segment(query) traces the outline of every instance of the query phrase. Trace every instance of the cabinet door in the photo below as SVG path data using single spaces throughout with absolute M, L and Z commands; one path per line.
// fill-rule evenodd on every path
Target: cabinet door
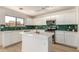
M 63 15 L 57 15 L 56 18 L 56 24 L 64 24 L 64 22 Z
M 76 24 L 76 19 L 75 21 L 76 17 L 75 19 L 75 13 L 73 12 L 69 13 L 67 13 L 63 15 L 63 18 L 64 22 L 63 20 L 64 24 Z
M 22 35 L 22 51 L 25 52 L 30 52 L 35 50 L 34 47 L 35 49 L 34 45 L 36 45 L 35 40 L 34 42 L 34 37 L 32 36 L 29 37 L 28 35 Z
M 77 43 L 76 33 L 74 32 L 66 32 L 65 30 L 65 44 L 76 47 Z
M 56 24 L 76 24 L 76 20 L 74 19 L 76 19 L 75 12 L 69 12 L 71 13 L 66 13 L 57 15 L 56 18 Z
M 28 34 L 27 34 L 23 36 L 22 37 L 22 51 L 25 52 L 48 52 L 48 38 L 44 36 L 40 35 L 34 35 L 36 36 L 32 35 L 28 36 Z
M 56 36 L 55 34 L 56 42 L 59 43 L 64 43 L 64 31 L 56 31 Z

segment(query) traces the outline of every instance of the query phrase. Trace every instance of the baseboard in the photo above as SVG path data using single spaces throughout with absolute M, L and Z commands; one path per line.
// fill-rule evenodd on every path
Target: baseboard
M 8 45 L 2 48 L 7 48 L 14 45 L 21 43 L 23 41 L 19 41 L 19 42 L 14 43 L 10 45 Z
M 79 48 L 76 49 L 79 50 Z
M 61 43 L 55 42 L 55 44 L 63 45 L 64 46 L 77 49 L 77 47 L 72 46 Z

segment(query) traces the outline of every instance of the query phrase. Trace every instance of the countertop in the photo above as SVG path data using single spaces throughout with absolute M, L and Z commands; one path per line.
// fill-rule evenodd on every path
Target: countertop
M 38 36 L 36 35 L 40 36 L 44 36 L 49 37 L 55 34 L 52 32 L 35 32 L 29 31 L 31 32 L 20 32 L 20 34 L 25 35 L 34 36 Z

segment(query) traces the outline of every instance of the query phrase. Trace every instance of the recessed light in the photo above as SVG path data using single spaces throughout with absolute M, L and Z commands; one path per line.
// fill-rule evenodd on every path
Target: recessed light
M 49 10 L 53 9 L 55 8 L 51 6 L 45 9 Z
M 23 8 L 19 8 L 19 10 L 23 10 Z

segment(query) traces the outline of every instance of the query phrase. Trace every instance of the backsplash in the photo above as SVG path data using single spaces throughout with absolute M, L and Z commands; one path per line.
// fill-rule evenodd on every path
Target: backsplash
M 69 24 L 61 25 L 57 25 L 53 24 L 55 25 L 52 24 L 50 25 L 27 25 L 23 27 L 22 26 L 20 27 L 7 27 L 4 25 L 0 25 L 0 31 L 7 31 L 20 30 L 25 30 L 30 29 L 28 30 L 33 29 L 42 29 L 40 30 L 44 29 L 42 30 L 53 29 L 63 31 L 70 31 L 77 32 L 78 30 L 78 25 L 76 24 Z
M 66 31 L 70 31 L 77 32 L 78 30 L 78 25 L 76 24 L 68 24 L 64 25 L 56 25 L 56 29 L 59 30 Z

